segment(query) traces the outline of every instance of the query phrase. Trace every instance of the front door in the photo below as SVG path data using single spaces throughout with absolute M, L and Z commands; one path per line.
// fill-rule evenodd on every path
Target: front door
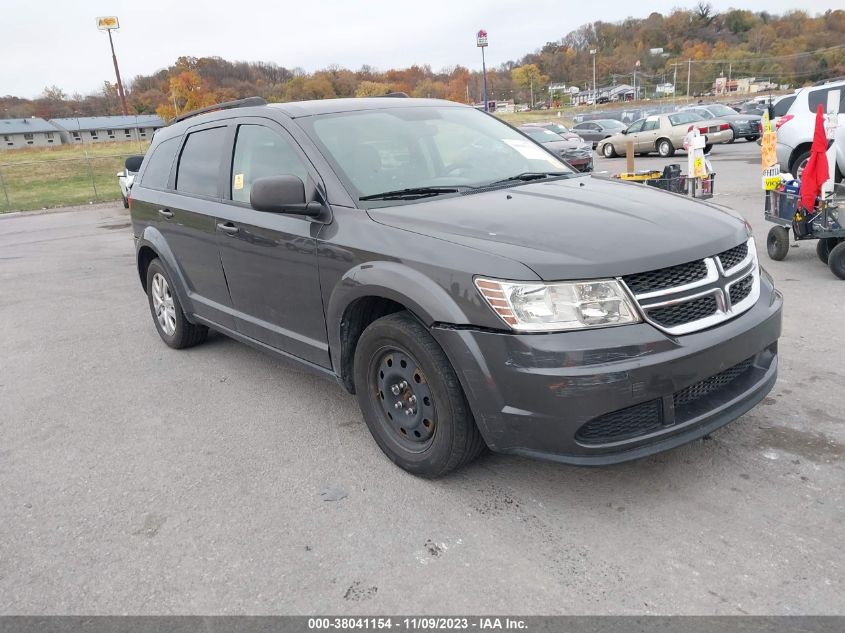
M 251 118 L 241 120 L 237 130 L 224 204 L 220 205 L 217 220 L 217 236 L 222 261 L 233 303 L 238 331 L 247 336 L 321 366 L 330 367 L 327 337 L 320 289 L 316 249 L 318 234 L 323 225 L 303 216 L 256 211 L 249 206 L 250 189 L 257 178 L 278 175 L 294 175 L 306 182 L 306 191 L 315 189 L 316 173 L 292 138 L 278 123 L 265 119 Z

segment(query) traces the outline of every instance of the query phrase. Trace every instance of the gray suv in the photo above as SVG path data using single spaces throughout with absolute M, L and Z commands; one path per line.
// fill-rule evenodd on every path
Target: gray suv
M 728 210 L 646 187 L 597 179 L 575 172 L 544 147 L 498 119 L 467 106 L 436 100 L 370 97 L 267 105 L 255 99 L 218 105 L 213 111 L 185 116 L 157 133 L 130 194 L 139 275 L 158 334 L 169 347 L 185 348 L 202 342 L 210 329 L 328 377 L 357 396 L 366 424 L 383 452 L 400 467 L 420 476 L 438 477 L 472 460 L 486 449 L 579 464 L 609 464 L 644 456 L 700 438 L 744 413 L 766 396 L 776 380 L 782 299 L 759 264 L 749 225 Z
M 845 81 L 834 81 L 805 88 L 796 93 L 791 102 L 784 100 L 784 104 L 790 104 L 785 112 L 778 111 L 779 101 L 775 106 L 775 116 L 779 117 L 776 122 L 777 128 L 777 158 L 782 171 L 791 173 L 799 180 L 809 158 L 814 132 L 817 107 L 820 103 L 826 112 L 829 92 L 838 95 L 838 112 L 845 115 Z M 835 175 L 835 181 L 841 180 L 845 170 L 845 121 L 840 115 L 840 122 L 835 132 L 837 173 Z

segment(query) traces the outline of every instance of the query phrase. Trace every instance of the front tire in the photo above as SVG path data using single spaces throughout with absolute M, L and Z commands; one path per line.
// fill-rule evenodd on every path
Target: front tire
M 206 339 L 208 332 L 207 327 L 190 323 L 186 318 L 170 277 L 158 258 L 154 259 L 150 264 L 147 271 L 147 286 L 148 301 L 155 326 L 162 340 L 169 346 L 175 349 L 183 349 L 197 345 Z
M 834 275 L 840 279 L 845 280 L 845 241 L 838 243 L 832 250 L 831 248 L 828 258 L 828 264 Z
M 615 148 L 612 143 L 606 143 L 602 148 L 602 153 L 605 158 L 615 158 L 617 155 Z
M 365 421 L 375 441 L 392 462 L 414 475 L 430 478 L 439 477 L 474 460 L 484 450 L 485 444 L 476 426 L 457 376 L 443 351 L 424 326 L 406 311 L 379 318 L 368 326 L 357 343 L 354 361 L 354 379 L 357 398 Z
M 770 229 L 767 238 L 767 252 L 770 258 L 775 261 L 782 261 L 787 255 L 789 251 L 789 231 L 786 227 L 776 226 Z

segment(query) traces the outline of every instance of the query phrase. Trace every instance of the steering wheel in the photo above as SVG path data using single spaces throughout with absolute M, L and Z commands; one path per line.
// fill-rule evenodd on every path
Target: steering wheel
M 468 168 L 471 169 L 475 167 L 474 165 L 468 162 L 458 162 L 448 165 L 444 166 L 441 172 L 441 175 L 449 175 L 456 171 L 460 169 Z

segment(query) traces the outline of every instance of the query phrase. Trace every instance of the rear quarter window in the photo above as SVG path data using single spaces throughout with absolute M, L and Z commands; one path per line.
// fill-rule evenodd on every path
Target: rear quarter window
M 159 144 L 154 150 L 149 160 L 141 181 L 144 187 L 156 189 L 166 189 L 168 185 L 171 169 L 179 144 L 179 136 L 166 140 Z
M 845 113 L 845 99 L 842 98 L 845 94 L 845 86 L 840 86 L 838 87 L 832 87 L 813 90 L 808 93 L 808 108 L 811 113 L 815 113 L 819 104 L 827 111 L 827 105 L 828 93 L 832 90 L 838 90 L 840 95 L 838 113 Z

